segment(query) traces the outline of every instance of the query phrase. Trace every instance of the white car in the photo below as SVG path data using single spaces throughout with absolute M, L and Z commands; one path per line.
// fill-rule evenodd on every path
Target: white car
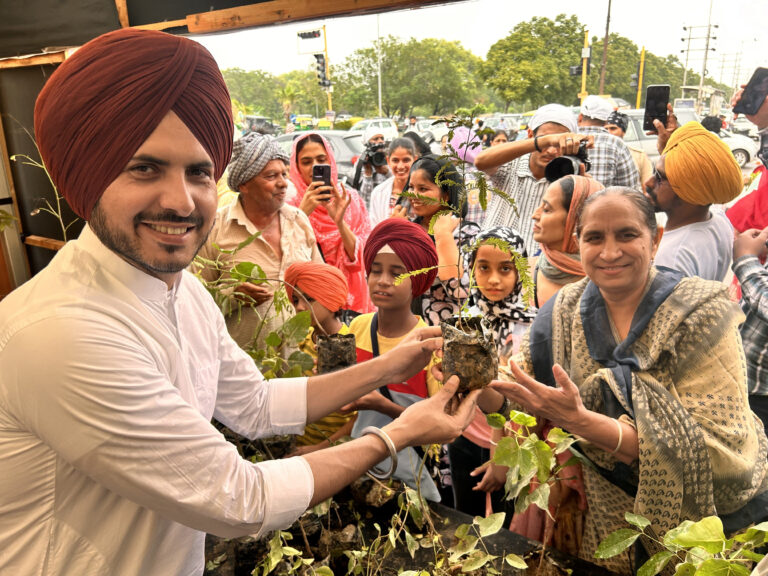
M 635 144 L 642 148 L 649 157 L 653 164 L 659 156 L 656 145 L 657 135 L 646 135 L 642 128 L 644 109 L 639 109 L 623 111 L 629 116 L 630 120 L 624 139 L 627 144 Z M 756 143 L 748 137 L 721 130 L 719 136 L 729 147 L 740 167 L 744 166 L 757 158 L 758 147 Z M 692 120 L 699 120 L 692 110 L 675 109 L 680 125 Z
M 429 143 L 434 141 L 439 143 L 444 135 L 448 135 L 449 129 L 445 123 L 434 119 L 418 120 L 416 124 L 417 133 Z
M 380 130 L 387 142 L 390 142 L 398 137 L 398 131 L 396 123 L 392 120 L 388 118 L 374 118 L 372 119 L 365 119 L 358 122 L 349 129 L 349 132 L 358 132 L 362 136 L 368 128 L 375 128 Z

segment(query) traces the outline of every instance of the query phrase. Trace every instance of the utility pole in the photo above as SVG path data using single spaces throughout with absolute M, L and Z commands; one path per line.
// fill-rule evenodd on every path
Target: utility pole
M 638 83 L 636 97 L 636 104 L 635 108 L 640 108 L 644 75 L 644 64 L 646 51 L 643 45 L 641 52 L 639 65 L 638 70 Z
M 607 62 L 607 54 L 609 38 L 609 28 L 611 8 L 611 0 L 608 0 L 608 8 L 605 33 L 603 44 L 600 79 L 599 82 L 599 93 L 600 95 L 604 94 L 605 79 Z
M 707 60 L 708 56 L 710 39 L 717 39 L 711 36 L 711 26 L 712 0 L 710 0 L 709 13 L 708 19 L 706 40 L 703 64 L 702 68 L 697 99 L 696 110 L 700 113 L 703 100 L 703 91 L 704 81 L 707 71 Z M 715 25 L 716 29 L 719 26 Z
M 378 80 L 378 116 L 381 117 L 383 116 L 382 111 L 382 85 L 381 62 L 381 48 L 380 25 L 380 15 L 381 14 L 377 13 L 377 58 Z
M 585 29 L 584 43 L 581 56 L 582 56 L 582 75 L 581 90 L 578 96 L 582 104 L 588 94 L 586 90 L 586 81 L 589 70 L 590 49 L 589 44 L 589 31 Z
M 324 25 L 322 26 L 323 34 L 324 49 L 325 59 L 325 64 L 326 68 L 325 72 L 326 78 L 329 78 L 329 61 L 328 56 L 327 43 L 326 26 Z M 332 85 L 325 87 L 327 95 L 327 101 L 328 111 L 333 111 L 332 102 Z
M 683 30 L 687 32 L 689 36 L 681 38 L 681 42 L 687 42 L 687 47 L 679 52 L 685 53 L 685 59 L 683 80 L 681 90 L 681 97 L 686 98 L 686 93 L 685 88 L 687 85 L 687 76 L 689 68 L 689 61 L 690 53 L 704 51 L 706 54 L 710 50 L 714 51 L 714 48 L 709 48 L 710 31 L 712 27 L 717 28 L 718 24 L 713 26 L 709 25 L 683 26 Z M 706 48 L 691 48 L 691 41 L 706 40 Z M 696 29 L 707 29 L 707 36 L 693 36 Z M 706 66 L 706 55 L 705 57 L 705 68 Z M 716 40 L 716 37 L 711 38 Z

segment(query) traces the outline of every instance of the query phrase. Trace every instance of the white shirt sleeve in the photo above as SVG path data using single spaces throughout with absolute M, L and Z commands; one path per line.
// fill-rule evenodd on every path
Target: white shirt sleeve
M 110 492 L 192 528 L 228 537 L 261 532 L 290 524 L 307 508 L 313 493 L 312 471 L 302 457 L 261 464 L 248 463 L 171 383 L 173 376 L 163 372 L 157 359 L 129 324 L 113 317 L 73 313 L 46 318 L 17 332 L 6 345 L 0 358 L 4 389 L 3 406 L 19 422 L 19 426 L 38 437 L 54 454 Z M 277 405 L 284 395 L 297 395 L 301 382 L 290 382 L 280 387 L 276 382 L 266 387 L 270 405 Z M 277 413 L 276 421 L 295 421 L 298 408 Z M 226 410 L 244 391 L 224 395 Z M 35 478 L 43 471 L 18 471 Z M 50 463 L 40 461 L 35 466 L 50 467 Z

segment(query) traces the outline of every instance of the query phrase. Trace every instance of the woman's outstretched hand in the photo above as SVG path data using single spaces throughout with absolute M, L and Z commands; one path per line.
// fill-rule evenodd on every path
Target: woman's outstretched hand
M 578 388 L 558 363 L 553 366 L 553 373 L 557 386 L 551 387 L 537 381 L 521 370 L 514 361 L 510 359 L 509 367 L 516 380 L 515 382 L 493 381 L 489 386 L 503 394 L 512 401 L 524 407 L 526 411 L 540 418 L 544 418 L 550 421 L 555 425 L 567 429 L 582 419 L 586 411 L 581 399 Z

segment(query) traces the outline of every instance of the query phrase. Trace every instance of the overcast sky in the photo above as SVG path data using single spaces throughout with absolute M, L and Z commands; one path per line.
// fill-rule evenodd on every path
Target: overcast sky
M 298 55 L 297 32 L 326 24 L 329 60 L 332 64 L 341 62 L 358 48 L 370 46 L 377 36 L 377 23 L 381 36 L 393 35 L 402 38 L 439 38 L 459 41 L 466 48 L 484 59 L 492 44 L 507 35 L 517 23 L 539 16 L 553 18 L 559 13 L 576 14 L 592 36 L 604 37 L 608 0 L 548 0 L 543 2 L 510 0 L 470 0 L 440 6 L 363 16 L 336 18 L 304 23 L 280 25 L 216 35 L 196 36 L 213 54 L 222 69 L 237 67 L 249 70 L 263 70 L 276 75 L 293 70 L 314 67 L 314 59 L 308 54 Z M 724 67 L 723 82 L 730 84 L 733 78 L 737 55 L 741 51 L 741 82 L 746 81 L 756 66 L 768 66 L 768 0 L 712 0 L 712 23 L 720 26 L 712 32 L 718 38 L 710 44 L 717 49 L 711 52 L 707 66 L 711 76 L 718 80 Z M 659 56 L 674 54 L 684 60 L 682 36 L 688 37 L 682 26 L 707 26 L 709 6 L 708 0 L 612 0 L 610 31 L 621 34 Z M 697 71 L 702 67 L 704 39 L 692 40 L 690 54 L 689 67 Z M 696 28 L 693 37 L 706 37 L 706 28 Z

